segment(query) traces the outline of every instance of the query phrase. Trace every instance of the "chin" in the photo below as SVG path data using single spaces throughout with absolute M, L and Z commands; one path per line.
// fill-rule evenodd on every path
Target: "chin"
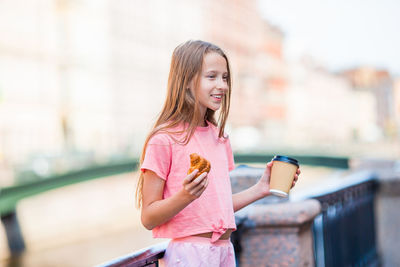
M 208 108 L 214 111 L 216 111 L 220 109 L 221 107 L 220 103 L 219 105 L 214 105 L 216 104 L 212 105 L 209 105 Z
M 210 107 L 208 108 L 214 111 L 216 111 L 220 109 L 220 107 Z

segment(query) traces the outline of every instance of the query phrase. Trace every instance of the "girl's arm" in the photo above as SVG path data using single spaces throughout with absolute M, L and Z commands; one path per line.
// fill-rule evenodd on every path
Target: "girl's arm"
M 270 193 L 269 189 L 270 175 L 273 163 L 272 161 L 267 163 L 265 170 L 261 178 L 256 184 L 249 188 L 245 190 L 232 195 L 234 211 L 235 212 L 256 201 L 260 199 L 269 195 Z M 300 173 L 300 169 L 298 169 L 295 175 L 292 187 L 294 186 L 297 180 Z
M 172 218 L 194 200 L 198 198 L 205 190 L 208 184 L 207 173 L 203 173 L 195 179 L 193 179 L 199 170 L 196 170 L 187 176 L 185 177 L 182 188 L 178 193 L 166 199 L 163 199 L 163 192 L 165 181 L 152 171 L 146 170 L 144 174 L 142 197 L 142 203 L 141 220 L 143 225 L 149 230 L 166 222 Z

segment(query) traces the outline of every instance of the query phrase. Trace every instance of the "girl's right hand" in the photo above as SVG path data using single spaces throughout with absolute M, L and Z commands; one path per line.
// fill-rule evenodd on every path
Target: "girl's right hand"
M 187 196 L 192 200 L 194 200 L 201 196 L 201 195 L 207 187 L 208 185 L 208 179 L 207 177 L 208 173 L 206 172 L 203 173 L 196 178 L 195 177 L 198 172 L 198 168 L 184 178 L 183 185 L 183 189 L 182 187 L 183 193 Z

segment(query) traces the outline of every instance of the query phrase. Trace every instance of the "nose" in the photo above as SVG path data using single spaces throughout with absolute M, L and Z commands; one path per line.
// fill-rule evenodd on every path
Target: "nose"
M 220 90 L 224 91 L 224 92 L 228 90 L 229 86 L 228 88 L 228 83 L 226 79 L 221 77 L 222 78 L 218 79 L 217 89 L 218 88 Z

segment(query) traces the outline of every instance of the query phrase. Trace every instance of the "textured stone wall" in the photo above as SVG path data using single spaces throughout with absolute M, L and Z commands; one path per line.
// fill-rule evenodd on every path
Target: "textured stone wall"
M 316 200 L 306 200 L 298 202 L 290 202 L 285 198 L 270 196 L 260 200 L 255 203 L 236 213 L 237 220 L 243 224 L 238 227 L 239 235 L 240 251 L 239 266 L 314 266 L 313 241 L 312 233 L 311 229 L 314 218 L 320 213 L 321 209 L 319 202 Z M 231 174 L 232 187 L 234 193 L 247 188 L 255 183 L 263 173 L 263 169 L 242 166 L 235 169 Z

